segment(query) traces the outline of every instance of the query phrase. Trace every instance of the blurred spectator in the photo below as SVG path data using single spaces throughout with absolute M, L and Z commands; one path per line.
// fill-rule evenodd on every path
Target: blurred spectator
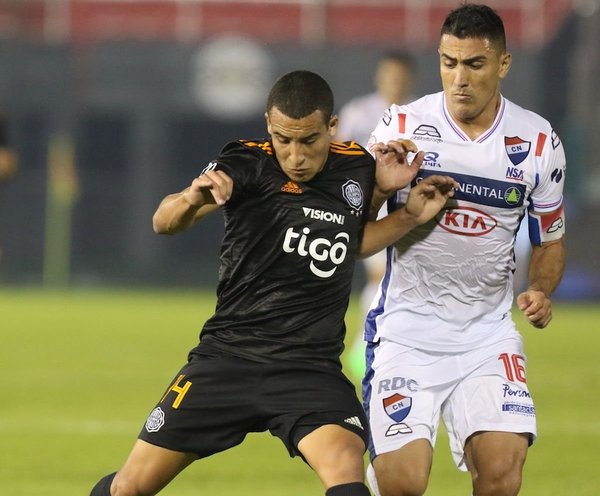
M 339 141 L 353 140 L 366 147 L 369 136 L 386 109 L 393 103 L 402 104 L 413 100 L 412 90 L 414 77 L 415 61 L 409 54 L 401 52 L 390 52 L 383 55 L 379 60 L 374 77 L 375 91 L 353 99 L 341 107 L 339 114 L 340 120 L 337 136 Z
M 16 175 L 17 167 L 17 163 L 16 156 L 9 144 L 6 121 L 5 116 L 0 114 L 0 183 L 12 179 Z M 0 244 L 0 261 L 2 258 L 2 248 Z
M 0 114 L 0 181 L 3 181 L 11 179 L 15 176 L 17 169 L 17 163 L 15 155 L 9 144 L 6 121 L 5 116 Z
M 366 147 L 370 135 L 385 111 L 392 104 L 404 104 L 414 99 L 412 92 L 414 79 L 415 61 L 410 54 L 402 52 L 390 52 L 383 55 L 378 62 L 374 78 L 375 91 L 352 99 L 340 109 L 339 115 L 340 119 L 338 131 L 336 138 L 341 141 L 353 140 Z M 350 371 L 354 377 L 361 378 L 364 373 L 364 345 L 362 333 L 364 320 L 372 301 L 376 294 L 379 283 L 385 271 L 386 256 L 383 251 L 363 260 L 365 269 L 366 283 L 361 293 L 360 302 L 361 315 L 360 322 L 361 332 L 358 333 L 350 350 Z

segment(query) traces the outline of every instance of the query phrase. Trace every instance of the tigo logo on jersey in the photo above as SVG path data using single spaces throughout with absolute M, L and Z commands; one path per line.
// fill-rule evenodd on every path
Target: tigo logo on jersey
M 292 253 L 296 252 L 302 257 L 310 257 L 310 269 L 312 273 L 321 278 L 330 278 L 336 271 L 338 266 L 345 260 L 348 248 L 347 245 L 350 239 L 349 235 L 344 232 L 340 232 L 335 235 L 335 243 L 323 238 L 317 238 L 309 240 L 308 235 L 312 232 L 308 227 L 304 227 L 301 233 L 295 231 L 293 227 L 289 227 L 286 231 L 282 247 L 285 253 Z
M 525 141 L 518 137 L 506 137 L 506 135 L 504 139 L 505 143 L 505 148 L 509 158 L 515 166 L 523 162 L 528 155 L 531 147 L 531 142 Z
M 435 218 L 438 225 L 447 231 L 456 234 L 468 236 L 479 236 L 484 235 L 492 231 L 497 225 L 497 221 L 492 217 L 486 213 L 476 209 L 468 207 L 459 207 L 455 208 L 445 209 L 438 213 Z
M 396 393 L 391 396 L 383 399 L 383 405 L 386 412 L 389 417 L 396 422 L 400 422 L 408 416 L 412 406 L 412 398 L 404 396 L 398 393 Z

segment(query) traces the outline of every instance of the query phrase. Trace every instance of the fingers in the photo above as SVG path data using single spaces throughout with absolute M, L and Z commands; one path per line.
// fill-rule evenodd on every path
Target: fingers
M 199 202 L 206 203 L 215 203 L 219 205 L 224 205 L 230 199 L 233 189 L 233 181 L 224 171 L 218 170 L 210 170 L 194 179 L 189 189 L 191 203 L 195 203 Z
M 381 142 L 376 144 L 375 148 L 380 150 L 382 153 L 386 153 L 393 152 L 400 154 L 406 154 L 411 152 L 416 153 L 419 151 L 415 143 L 410 140 L 392 140 L 385 143 L 385 144 Z
M 437 193 L 441 194 L 444 198 L 448 199 L 455 195 L 454 194 L 455 190 L 458 189 L 459 185 L 454 179 L 449 176 L 433 175 L 425 178 L 418 182 L 414 189 L 429 196 L 433 196 Z
M 552 319 L 551 303 L 544 293 L 540 291 L 529 290 L 518 295 L 517 300 L 517 305 L 529 322 L 535 327 L 541 329 L 546 327 Z

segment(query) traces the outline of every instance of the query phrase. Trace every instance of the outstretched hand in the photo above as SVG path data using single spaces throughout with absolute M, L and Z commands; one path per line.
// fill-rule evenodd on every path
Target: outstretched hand
M 454 197 L 454 192 L 460 185 L 452 178 L 448 176 L 432 175 L 422 180 L 412 187 L 408 196 L 405 206 L 407 213 L 411 215 L 417 224 L 422 224 L 428 221 L 436 215 L 444 206 L 449 198 Z
M 185 200 L 190 204 L 199 207 L 208 204 L 224 205 L 230 199 L 233 189 L 233 181 L 224 171 L 218 170 L 210 170 L 194 179 L 189 188 L 185 191 L 184 196 Z
M 379 190 L 382 196 L 388 197 L 398 190 L 403 188 L 410 184 L 416 176 L 423 161 L 424 155 L 423 151 L 419 152 L 417 147 L 411 140 L 394 140 L 387 143 L 378 143 L 370 148 L 375 157 L 376 161 L 376 186 Z M 416 154 L 410 162 L 408 156 L 411 153 Z

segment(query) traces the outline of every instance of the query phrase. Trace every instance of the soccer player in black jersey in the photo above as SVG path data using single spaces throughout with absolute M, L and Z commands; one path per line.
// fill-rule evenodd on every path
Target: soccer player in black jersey
M 266 117 L 269 140 L 232 142 L 182 192 L 165 197 L 152 219 L 156 233 L 174 234 L 188 228 L 208 214 L 222 207 L 225 219 L 215 314 L 203 325 L 199 345 L 190 352 L 188 360 L 150 414 L 127 461 L 118 473 L 106 476 L 92 489 L 92 496 L 152 495 L 159 491 L 190 463 L 241 443 L 248 432 L 268 431 L 282 440 L 292 457 L 298 455 L 318 474 L 328 496 L 366 496 L 363 460 L 368 435 L 366 419 L 352 383 L 342 374 L 340 360 L 345 332 L 344 317 L 348 304 L 355 258 L 378 250 L 438 212 L 456 185 L 452 179 L 441 177 L 428 178 L 413 189 L 406 207 L 378 222 L 367 222 L 373 195 L 373 204 L 413 180 L 423 157 L 419 153 L 410 163 L 406 153 L 418 151 L 410 141 L 383 143 L 375 147 L 376 160 L 358 144 L 332 142 L 337 125 L 331 88 L 319 75 L 306 71 L 294 71 L 277 80 L 268 97 Z

